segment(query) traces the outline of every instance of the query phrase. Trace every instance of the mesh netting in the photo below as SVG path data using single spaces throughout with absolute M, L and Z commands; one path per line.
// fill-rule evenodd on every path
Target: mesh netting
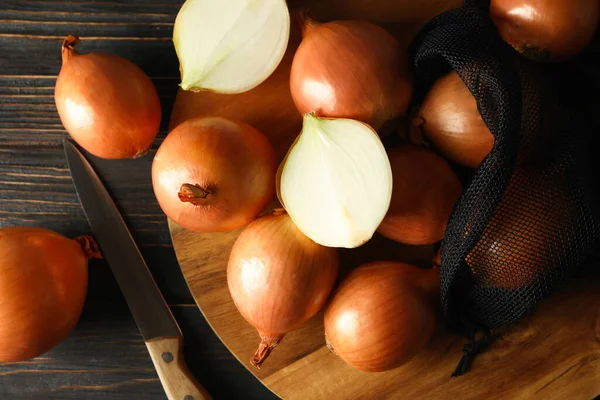
M 477 354 L 477 343 L 486 344 L 487 340 L 475 341 L 473 335 L 478 329 L 484 332 L 518 320 L 579 266 L 598 243 L 600 227 L 590 165 L 590 153 L 587 141 L 590 134 L 580 116 L 567 112 L 547 72 L 552 69 L 524 59 L 502 40 L 485 7 L 478 7 L 467 2 L 463 7 L 439 15 L 425 27 L 411 45 L 416 79 L 416 105 L 422 100 L 431 84 L 451 70 L 456 71 L 476 99 L 480 114 L 495 138 L 493 149 L 469 179 L 450 219 L 441 248 L 441 301 L 447 319 L 474 341 L 465 351 Z M 467 359 L 457 370 L 456 374 L 465 373 L 471 363 Z

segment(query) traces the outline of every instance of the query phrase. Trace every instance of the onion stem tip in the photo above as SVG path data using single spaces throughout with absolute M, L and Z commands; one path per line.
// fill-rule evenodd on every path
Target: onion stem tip
M 62 63 L 65 64 L 69 61 L 71 57 L 79 53 L 75 50 L 75 46 L 80 42 L 79 36 L 69 35 L 64 39 L 61 47 L 62 59 Z
M 75 45 L 76 45 L 80 42 L 80 38 L 78 36 L 72 35 L 68 35 L 64 40 L 62 45 L 63 49 L 66 49 L 73 50 Z
M 194 205 L 203 205 L 206 199 L 210 196 L 211 192 L 205 189 L 201 188 L 201 186 L 197 184 L 190 184 L 186 183 L 181 185 L 180 191 L 178 194 L 179 199 L 183 202 L 188 202 Z
M 80 245 L 85 254 L 88 259 L 96 258 L 97 259 L 101 259 L 103 258 L 99 247 L 95 240 L 90 236 L 85 235 L 74 238 L 74 240 Z
M 303 37 L 313 28 L 319 24 L 310 17 L 311 11 L 308 7 L 307 9 L 298 10 L 294 15 L 294 22 L 297 28 L 300 32 Z

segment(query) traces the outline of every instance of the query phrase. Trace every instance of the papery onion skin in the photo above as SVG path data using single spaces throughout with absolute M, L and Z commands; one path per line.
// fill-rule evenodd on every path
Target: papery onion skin
M 346 277 L 335 291 L 325 311 L 325 332 L 328 344 L 332 351 L 350 365 L 360 370 L 370 372 L 381 372 L 395 368 L 407 362 L 426 346 L 434 332 L 436 323 L 436 304 L 439 294 L 439 269 L 433 268 L 422 270 L 412 265 L 389 261 L 378 261 L 358 267 Z
M 157 91 L 149 77 L 135 64 L 117 55 L 97 52 L 80 55 L 74 48 L 80 39 L 71 35 L 64 40 L 62 47 L 62 66 L 55 86 L 55 102 L 60 119 L 66 130 L 80 146 L 97 157 L 108 159 L 137 158 L 148 152 L 160 128 L 161 116 L 161 107 Z
M 181 124 L 171 131 L 158 150 L 153 161 L 152 176 L 154 192 L 161 208 L 168 217 L 184 228 L 200 232 L 217 232 L 230 231 L 246 225 L 260 214 L 274 196 L 277 164 L 275 151 L 267 138 L 260 132 L 246 123 L 219 117 L 203 117 L 189 120 Z
M 371 23 L 362 21 L 335 21 L 322 24 L 312 20 L 305 12 L 298 14 L 303 36 L 303 40 L 294 56 L 291 71 L 290 86 L 293 99 L 299 111 L 303 114 L 314 112 L 316 116 L 322 117 L 355 119 L 371 125 L 375 130 L 379 130 L 384 123 L 405 114 L 410 103 L 413 91 L 412 74 L 408 56 L 396 39 L 384 29 Z
M 100 258 L 98 248 L 90 237 L 82 237 L 72 240 L 52 231 L 43 228 L 29 227 L 7 227 L 0 230 L 0 362 L 15 362 L 28 360 L 47 352 L 65 339 L 76 325 L 82 311 L 87 292 L 88 276 L 88 259 L 92 257 Z
M 416 245 L 432 244 L 439 241 L 444 237 L 446 226 L 454 207 L 462 192 L 462 185 L 450 166 L 444 159 L 428 149 L 412 145 L 404 145 L 388 150 L 388 156 L 392 167 L 393 185 L 392 200 L 387 214 L 378 229 L 379 233 L 392 240 L 407 244 Z
M 590 43 L 597 28 L 600 14 L 600 2 L 596 0 L 492 0 L 490 4 L 490 14 L 503 39 L 523 55 L 535 61 L 550 61 L 559 62 L 566 61 L 579 53 Z
M 285 212 L 278 211 L 272 214 L 264 216 L 250 223 L 237 239 L 232 249 L 227 269 L 227 278 L 229 291 L 238 310 L 249 323 L 259 331 L 261 343 L 251 363 L 258 368 L 285 334 L 298 328 L 310 319 L 323 307 L 336 281 L 339 265 L 337 249 L 325 247 L 317 244 L 300 232 L 291 219 Z
M 474 97 L 456 72 L 452 71 L 437 80 L 430 89 L 412 121 L 412 130 L 411 137 L 420 138 L 422 134 L 427 141 L 431 142 L 434 148 L 451 160 L 461 165 L 471 168 L 478 167 L 491 150 L 494 143 L 494 137 L 481 117 Z

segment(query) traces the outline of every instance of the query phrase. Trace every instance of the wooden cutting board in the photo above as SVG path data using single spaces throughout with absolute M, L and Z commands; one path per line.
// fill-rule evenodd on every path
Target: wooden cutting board
M 362 373 L 345 364 L 325 347 L 321 312 L 298 330 L 287 335 L 259 370 L 248 362 L 259 344 L 258 334 L 239 314 L 230 297 L 226 282 L 226 267 L 230 249 L 241 230 L 219 234 L 202 234 L 188 231 L 169 221 L 174 246 L 182 271 L 201 311 L 219 337 L 235 356 L 259 379 L 276 394 L 285 399 L 379 399 L 392 398 L 415 399 L 591 399 L 600 393 L 600 297 L 599 280 L 576 280 L 567 285 L 517 325 L 505 329 L 489 350 L 477 358 L 470 373 L 452 379 L 450 375 L 460 358 L 464 339 L 444 331 L 442 324 L 428 348 L 407 364 L 386 373 Z M 289 74 L 292 57 L 300 41 L 299 33 L 293 28 L 289 48 L 280 66 L 268 80 L 250 92 L 237 95 L 179 92 L 170 123 L 171 129 L 189 118 L 206 115 L 217 115 L 241 119 L 255 126 L 268 136 L 281 159 L 301 128 L 301 117 L 294 107 L 289 90 Z M 290 10 L 309 6 L 316 20 L 351 19 L 369 20 L 384 26 L 407 45 L 426 21 L 445 10 L 460 6 L 463 0 L 289 0 Z M 428 265 L 433 255 L 430 246 L 414 247 L 395 244 L 376 234 L 374 239 L 359 249 L 340 251 L 343 270 L 377 259 L 393 259 Z

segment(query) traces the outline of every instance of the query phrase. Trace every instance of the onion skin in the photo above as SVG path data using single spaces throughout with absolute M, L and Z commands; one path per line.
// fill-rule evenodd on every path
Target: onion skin
M 232 249 L 227 269 L 228 287 L 235 305 L 246 321 L 256 328 L 261 338 L 261 343 L 251 362 L 254 366 L 259 367 L 269 355 L 271 351 L 287 333 L 297 329 L 315 315 L 324 305 L 335 283 L 339 268 L 338 249 L 321 246 L 306 237 L 295 225 L 287 213 L 278 211 L 272 214 L 261 217 L 247 226 L 236 241 Z
M 114 54 L 98 53 L 79 54 L 74 47 L 80 40 L 74 36 L 69 36 L 64 41 L 62 47 L 62 66 L 55 86 L 55 103 L 62 123 L 67 131 L 79 145 L 95 156 L 107 159 L 135 158 L 147 153 L 159 130 L 161 119 L 161 107 L 157 91 L 148 76 L 132 62 Z
M 411 265 L 398 262 L 378 261 L 358 267 L 347 276 L 336 290 L 325 312 L 325 331 L 328 345 L 332 351 L 353 367 L 366 372 L 380 372 L 395 368 L 407 362 L 426 346 L 435 331 L 436 315 L 435 304 L 439 295 L 439 268 L 423 270 Z
M 152 168 L 152 176 L 154 192 L 161 208 L 168 217 L 183 227 L 197 232 L 218 232 L 229 231 L 242 227 L 254 219 L 267 205 L 274 196 L 277 165 L 275 151 L 266 137 L 260 132 L 248 124 L 219 117 L 203 117 L 186 121 L 170 132 L 155 155 Z
M 447 223 L 455 205 L 462 192 L 462 185 L 450 166 L 444 159 L 428 149 L 412 145 L 404 145 L 387 151 L 392 168 L 393 180 L 393 188 L 391 204 L 387 214 L 378 229 L 379 233 L 392 240 L 407 244 L 416 245 L 432 244 L 443 239 Z
M 82 237 L 72 240 L 46 229 L 30 227 L 8 227 L 0 229 L 0 329 L 0 362 L 15 362 L 28 360 L 45 353 L 65 339 L 74 328 L 82 311 L 87 292 L 88 274 L 88 258 L 100 256 L 96 245 L 90 237 Z
M 436 81 L 431 88 L 413 119 L 411 137 L 414 141 L 424 135 L 441 154 L 459 164 L 471 168 L 478 167 L 491 150 L 494 143 L 494 137 L 481 117 L 474 97 L 456 72 L 452 71 Z
M 579 53 L 590 43 L 597 28 L 600 12 L 600 2 L 596 0 L 492 0 L 490 4 L 490 14 L 503 39 L 523 55 L 535 61 L 566 61 Z
M 291 69 L 290 84 L 292 98 L 301 114 L 314 112 L 317 117 L 346 118 L 358 120 L 367 123 L 377 131 L 388 121 L 404 115 L 408 108 L 413 92 L 412 74 L 408 56 L 394 37 L 384 29 L 371 23 L 360 21 L 335 21 L 322 24 L 310 19 L 305 11 L 298 16 L 302 32 L 303 39 L 294 57 Z

